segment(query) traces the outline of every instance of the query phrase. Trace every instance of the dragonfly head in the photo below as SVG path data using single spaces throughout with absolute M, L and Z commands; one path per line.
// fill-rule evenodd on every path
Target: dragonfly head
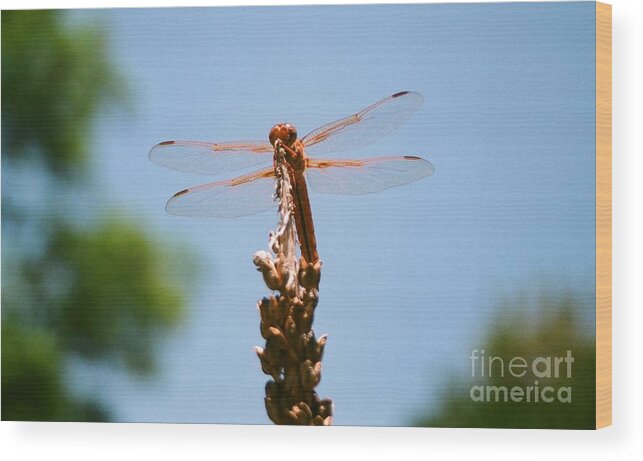
M 271 130 L 269 136 L 270 143 L 274 146 L 277 140 L 279 140 L 288 147 L 292 147 L 297 139 L 297 133 L 296 129 L 293 125 L 286 123 L 281 123 L 274 126 Z

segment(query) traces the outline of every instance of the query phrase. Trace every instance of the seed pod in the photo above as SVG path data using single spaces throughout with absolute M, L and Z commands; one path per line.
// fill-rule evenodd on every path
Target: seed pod
M 298 403 L 298 407 L 305 413 L 307 417 L 312 419 L 313 415 L 312 411 L 308 404 L 302 401 Z
M 268 340 L 273 340 L 279 347 L 286 348 L 288 344 L 286 337 L 283 331 L 279 327 L 271 326 L 264 329 L 265 334 L 264 338 Z
M 292 316 L 288 316 L 286 319 L 284 326 L 284 330 L 287 336 L 291 338 L 295 336 L 297 330 L 297 326 L 295 321 Z
M 321 262 L 319 260 L 313 264 L 306 262 L 304 258 L 300 258 L 300 267 L 298 276 L 299 278 L 299 282 L 304 288 L 309 289 L 317 289 L 319 285 L 320 278 Z
M 328 399 L 324 399 L 320 401 L 319 410 L 319 414 L 323 417 L 325 418 L 329 416 L 332 416 L 333 411 L 333 405 L 332 400 Z
M 300 376 L 301 384 L 304 389 L 309 391 L 313 390 L 320 380 L 321 376 L 321 362 L 314 363 L 310 360 L 305 360 L 300 367 Z
M 326 345 L 328 336 L 325 334 L 321 336 L 317 342 L 317 361 L 321 361 L 323 357 L 323 353 Z
M 282 419 L 280 416 L 279 407 L 271 398 L 266 397 L 264 400 L 267 413 L 268 417 L 276 424 L 283 424 Z
M 258 346 L 255 346 L 255 351 L 260 361 L 262 370 L 265 374 L 269 375 L 273 375 L 273 370 L 272 366 L 269 361 L 264 349 Z
M 257 267 L 257 268 L 262 274 L 267 287 L 272 290 L 278 290 L 281 286 L 282 282 L 280 274 L 275 265 L 269 253 L 265 251 L 257 251 L 253 257 L 253 262 Z
M 281 396 L 282 390 L 281 392 L 281 387 L 277 382 L 273 381 L 269 381 L 266 383 L 265 390 L 266 396 L 273 399 L 274 400 L 278 400 Z

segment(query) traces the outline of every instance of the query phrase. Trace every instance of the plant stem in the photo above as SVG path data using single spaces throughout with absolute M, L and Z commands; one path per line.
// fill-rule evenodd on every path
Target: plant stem
M 314 313 L 319 297 L 319 284 L 322 264 L 320 260 L 309 262 L 303 257 L 297 260 L 296 251 L 296 230 L 291 176 L 281 148 L 276 145 L 275 156 L 275 171 L 277 179 L 277 196 L 280 217 L 277 231 L 270 235 L 270 246 L 274 256 L 265 251 L 258 251 L 253 258 L 254 263 L 262 274 L 267 287 L 278 294 L 260 300 L 258 306 L 261 318 L 260 331 L 266 343 L 264 348 L 255 347 L 263 371 L 273 379 L 266 383 L 265 405 L 269 418 L 276 424 L 315 425 L 330 425 L 332 421 L 332 400 L 320 398 L 314 390 L 321 378 L 321 361 L 327 338 L 325 334 L 317 339 L 312 328 Z

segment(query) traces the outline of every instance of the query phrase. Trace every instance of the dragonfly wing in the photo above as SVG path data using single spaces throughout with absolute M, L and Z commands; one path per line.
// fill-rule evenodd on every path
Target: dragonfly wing
M 272 207 L 277 208 L 273 196 L 275 189 L 275 177 L 272 167 L 233 179 L 201 185 L 178 192 L 166 203 L 166 211 L 171 214 L 181 216 L 204 217 L 224 217 L 229 218 L 250 215 L 266 210 Z
M 355 195 L 372 193 L 409 183 L 430 175 L 434 172 L 434 166 L 429 162 L 419 157 L 409 156 L 402 156 L 398 157 L 381 157 L 359 160 L 332 160 L 308 159 L 306 174 L 308 183 L 313 190 L 321 193 Z
M 273 149 L 268 142 L 252 141 L 245 141 L 222 143 L 210 143 L 195 141 L 165 141 L 154 146 L 149 153 L 150 160 L 159 165 L 183 172 L 206 174 L 219 174 L 242 169 L 248 167 L 271 162 Z
M 357 113 L 350 116 L 325 125 L 309 133 L 302 138 L 307 154 L 312 155 L 326 154 L 332 152 L 354 150 L 370 145 L 404 123 L 409 117 L 419 109 L 425 99 L 418 93 L 406 91 L 398 93 L 381 100 Z

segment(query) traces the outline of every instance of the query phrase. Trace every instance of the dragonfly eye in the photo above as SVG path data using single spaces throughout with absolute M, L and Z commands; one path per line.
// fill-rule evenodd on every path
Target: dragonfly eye
M 271 130 L 269 136 L 270 143 L 274 146 L 275 142 L 279 140 L 285 144 L 286 146 L 291 147 L 297 139 L 297 133 L 296 129 L 293 125 L 285 123 L 281 123 L 274 126 Z

